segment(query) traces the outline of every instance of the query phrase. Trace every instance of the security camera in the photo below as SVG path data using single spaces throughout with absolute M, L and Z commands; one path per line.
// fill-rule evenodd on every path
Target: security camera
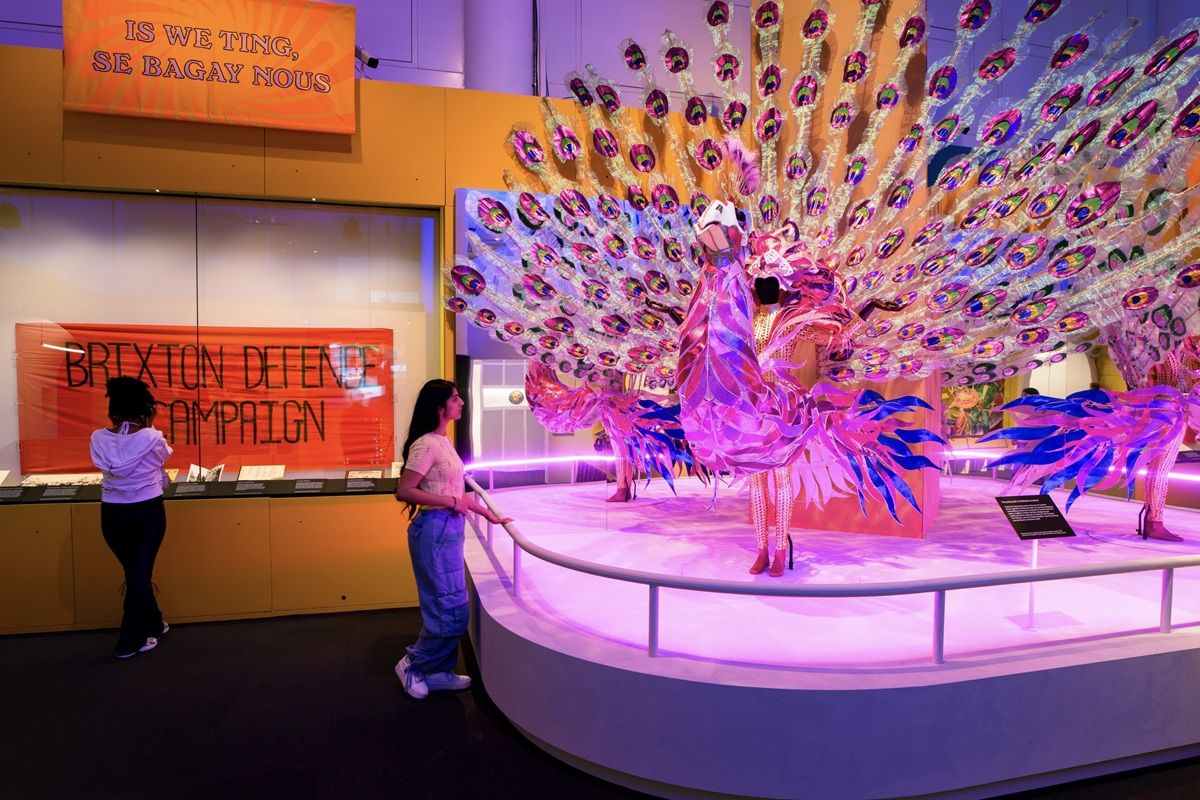
M 378 67 L 379 63 L 379 58 L 374 56 L 368 51 L 361 47 L 356 45 L 355 50 L 355 58 L 366 67 L 372 69 Z

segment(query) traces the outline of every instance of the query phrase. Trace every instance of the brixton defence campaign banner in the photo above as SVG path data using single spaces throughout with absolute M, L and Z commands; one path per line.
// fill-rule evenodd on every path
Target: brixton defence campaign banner
M 354 71 L 355 9 L 351 6 L 303 0 L 193 0 L 171 3 L 148 0 L 63 0 L 64 52 L 64 109 L 77 111 L 349 134 L 356 131 Z
M 93 430 L 107 425 L 106 379 L 125 374 L 147 382 L 159 408 L 155 424 L 175 450 L 169 466 L 225 464 L 230 471 L 245 464 L 284 464 L 290 469 L 335 469 L 392 462 L 394 449 L 392 334 L 391 329 L 275 328 L 17 323 L 20 466 L 23 473 L 92 471 L 88 443 Z

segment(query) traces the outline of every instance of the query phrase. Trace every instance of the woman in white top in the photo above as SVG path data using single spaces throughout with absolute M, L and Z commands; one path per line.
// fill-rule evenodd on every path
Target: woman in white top
M 122 621 L 116 652 L 117 658 L 128 658 L 155 648 L 160 637 L 169 630 L 156 603 L 152 582 L 154 561 L 165 534 L 166 520 L 162 495 L 168 480 L 163 464 L 173 452 L 161 432 L 151 426 L 157 410 L 155 401 L 145 382 L 129 377 L 117 377 L 107 381 L 108 413 L 112 426 L 94 431 L 90 441 L 91 459 L 103 474 L 101 514 L 101 526 L 104 539 L 122 565 L 125 578 L 125 595 Z
M 464 403 L 452 381 L 437 379 L 427 382 L 419 392 L 403 451 L 404 469 L 397 486 L 396 498 L 417 511 L 408 528 L 409 549 L 417 585 L 423 626 L 417 641 L 406 649 L 406 654 L 394 668 L 407 693 L 417 700 L 426 697 L 430 691 L 457 691 L 470 687 L 470 677 L 454 674 L 459 639 L 467 628 L 468 608 L 463 559 L 465 513 L 475 511 L 497 525 L 511 520 L 498 517 L 475 500 L 465 496 L 463 464 L 446 434 L 450 420 L 461 419 Z

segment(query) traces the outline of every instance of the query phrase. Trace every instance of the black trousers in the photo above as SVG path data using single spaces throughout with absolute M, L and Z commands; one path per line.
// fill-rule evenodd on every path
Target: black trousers
M 125 578 L 125 593 L 123 615 L 117 649 L 118 654 L 138 649 L 149 637 L 157 637 L 162 631 L 163 619 L 155 599 L 152 578 L 154 562 L 166 530 L 165 506 L 161 496 L 140 502 L 126 504 L 116 503 L 101 503 L 101 528 L 106 543 L 122 565 Z

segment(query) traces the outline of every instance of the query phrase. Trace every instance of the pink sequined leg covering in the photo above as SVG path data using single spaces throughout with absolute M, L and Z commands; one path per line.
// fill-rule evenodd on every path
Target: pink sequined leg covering
M 1144 485 L 1145 502 L 1148 520 L 1161 522 L 1166 501 L 1169 481 L 1169 474 L 1177 459 L 1186 430 L 1185 426 L 1180 426 L 1180 431 L 1166 447 L 1162 454 L 1153 458 L 1147 466 L 1147 473 Z
M 783 467 L 773 470 L 773 476 L 775 484 L 776 510 L 776 529 L 775 550 L 780 550 L 786 547 L 787 538 L 792 511 L 793 493 L 791 467 Z M 765 532 L 762 546 L 765 546 Z
M 631 465 L 628 459 L 619 454 L 616 454 L 615 467 L 615 478 L 617 489 L 628 488 L 631 486 Z
M 768 473 L 761 472 L 750 475 L 750 492 L 752 517 L 757 549 L 766 550 L 768 541 L 767 506 Z

